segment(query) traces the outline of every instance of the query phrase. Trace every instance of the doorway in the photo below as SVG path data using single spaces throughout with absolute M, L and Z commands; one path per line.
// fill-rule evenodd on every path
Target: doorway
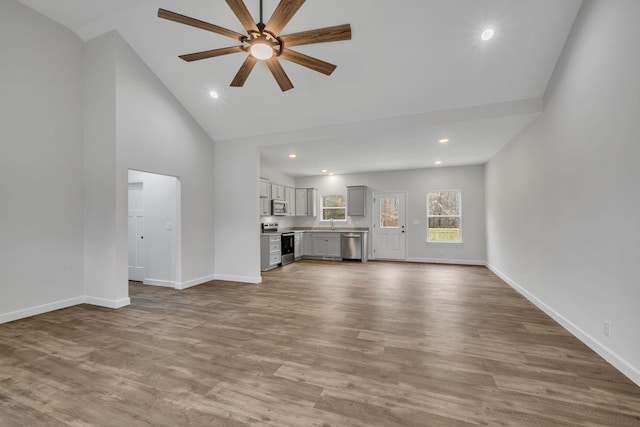
M 142 282 L 151 285 L 178 288 L 181 280 L 180 247 L 181 234 L 180 191 L 180 181 L 177 177 L 133 170 L 128 170 L 129 196 L 128 215 L 128 244 L 129 280 Z
M 373 257 L 376 259 L 399 260 L 406 260 L 406 193 L 400 192 L 392 193 L 374 193 L 373 198 Z

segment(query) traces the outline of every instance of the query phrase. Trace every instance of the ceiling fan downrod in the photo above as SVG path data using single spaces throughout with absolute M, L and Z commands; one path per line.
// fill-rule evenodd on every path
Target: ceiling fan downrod
M 259 10 L 260 14 L 259 18 L 259 23 L 257 24 L 258 28 L 260 31 L 262 33 L 265 27 L 265 25 L 263 21 L 263 0 L 260 0 L 259 5 L 260 3 L 260 8 Z

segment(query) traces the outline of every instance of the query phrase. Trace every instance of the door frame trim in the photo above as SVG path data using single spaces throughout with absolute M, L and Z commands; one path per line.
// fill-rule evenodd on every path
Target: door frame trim
M 402 261 L 406 262 L 408 259 L 408 229 L 407 225 L 408 203 L 408 190 L 400 190 L 396 191 L 390 190 L 386 191 L 377 191 L 372 194 L 371 203 L 371 210 L 372 214 L 371 219 L 371 250 L 370 259 L 379 259 L 375 256 L 376 234 L 377 228 L 375 222 L 376 215 L 375 204 L 375 200 L 378 195 L 391 194 L 404 194 L 405 229 L 405 253 L 404 259 L 388 259 L 391 261 Z M 380 258 L 384 260 L 385 258 Z

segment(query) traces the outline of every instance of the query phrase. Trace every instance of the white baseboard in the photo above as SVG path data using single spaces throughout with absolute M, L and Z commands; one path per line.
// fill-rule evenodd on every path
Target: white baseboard
M 48 312 L 70 307 L 76 305 L 84 303 L 84 297 L 76 297 L 28 308 L 11 312 L 0 314 L 0 324 L 17 320 L 41 314 Z
M 467 260 L 453 259 L 431 258 L 407 258 L 406 262 L 426 263 L 449 264 L 465 265 L 469 265 L 486 266 L 486 261 L 482 260 Z
M 173 288 L 177 289 L 177 283 L 174 281 L 161 280 L 159 279 L 146 278 L 143 280 L 143 284 L 148 285 L 158 286 L 165 287 Z
M 522 295 L 557 322 L 577 338 L 635 383 L 640 386 L 640 370 L 632 365 L 615 352 L 587 333 L 579 327 L 546 304 L 492 265 L 487 262 L 487 267 L 510 286 Z
M 155 279 L 145 278 L 143 282 L 145 284 L 173 288 L 178 290 L 182 290 L 205 283 L 215 280 L 229 281 L 247 283 L 261 283 L 262 277 L 235 276 L 229 275 L 219 275 L 213 274 L 181 282 L 177 282 Z
M 258 284 L 262 282 L 262 277 L 260 276 L 255 277 L 247 276 L 224 275 L 215 275 L 215 280 L 228 281 L 254 284 Z
M 121 308 L 125 306 L 130 305 L 130 299 L 129 297 L 117 300 L 113 300 L 89 296 L 85 296 L 82 301 L 86 304 L 94 305 L 109 308 L 116 309 Z
M 176 288 L 174 289 L 182 290 L 195 286 L 214 280 L 215 280 L 215 275 L 211 274 L 213 275 L 209 275 L 198 278 L 192 279 L 188 281 L 182 282 L 176 282 L 174 287 Z

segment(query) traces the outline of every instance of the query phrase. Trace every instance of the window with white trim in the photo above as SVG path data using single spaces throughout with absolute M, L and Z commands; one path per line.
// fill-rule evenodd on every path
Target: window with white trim
M 337 221 L 342 221 L 346 220 L 346 196 L 342 195 L 325 195 L 321 197 L 321 220 L 326 221 L 332 220 Z
M 427 193 L 427 242 L 462 242 L 461 217 L 461 191 L 436 191 Z

